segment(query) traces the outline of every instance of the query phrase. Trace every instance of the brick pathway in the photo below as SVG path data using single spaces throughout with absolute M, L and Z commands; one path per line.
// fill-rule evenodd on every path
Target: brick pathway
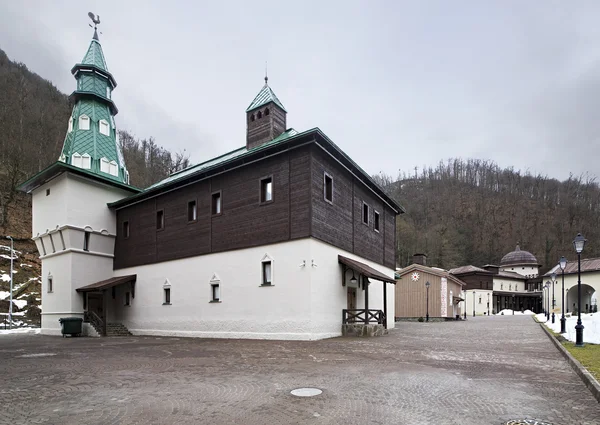
M 535 418 L 557 424 L 600 424 L 600 406 L 530 316 L 470 318 L 467 322 L 426 323 L 401 323 L 386 337 L 370 339 L 336 339 L 314 342 L 224 340 L 142 337 L 66 339 L 36 335 L 0 335 L 0 424 L 245 424 L 494 424 L 517 418 Z M 293 389 L 306 386 L 322 388 L 324 394 L 311 398 L 297 398 L 288 393 Z

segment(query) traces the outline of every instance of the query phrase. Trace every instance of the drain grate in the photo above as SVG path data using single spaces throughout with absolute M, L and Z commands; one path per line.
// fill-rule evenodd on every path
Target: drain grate
M 531 419 L 514 419 L 516 420 L 511 420 L 505 423 L 505 425 L 551 425 L 553 424 L 547 422 Z
M 322 390 L 321 390 L 317 388 L 299 388 L 291 391 L 291 394 L 298 397 L 311 397 L 316 396 L 322 394 Z

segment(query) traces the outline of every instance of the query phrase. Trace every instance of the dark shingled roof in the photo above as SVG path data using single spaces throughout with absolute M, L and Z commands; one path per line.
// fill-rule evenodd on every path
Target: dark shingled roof
M 500 264 L 501 266 L 516 265 L 539 265 L 538 261 L 534 255 L 527 251 L 521 250 L 518 243 L 515 250 L 505 255 L 502 259 Z

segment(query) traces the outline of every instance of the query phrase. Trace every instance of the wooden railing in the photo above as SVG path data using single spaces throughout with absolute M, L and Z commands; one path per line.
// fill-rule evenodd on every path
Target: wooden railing
M 85 311 L 84 314 L 84 321 L 90 323 L 98 333 L 102 336 L 106 336 L 106 329 L 105 324 L 101 317 L 98 316 L 95 312 L 91 311 Z
M 385 325 L 386 323 L 385 313 L 381 310 L 351 309 L 343 309 L 343 324 L 362 323 L 367 324 L 371 323 L 375 323 Z

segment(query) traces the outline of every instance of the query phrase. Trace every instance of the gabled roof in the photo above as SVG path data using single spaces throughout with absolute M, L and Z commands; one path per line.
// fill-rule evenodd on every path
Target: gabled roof
M 382 273 L 366 264 L 346 257 L 338 254 L 338 262 L 363 275 L 369 278 L 389 283 L 396 284 L 396 282 L 393 277 L 390 277 Z
M 445 277 L 453 282 L 462 286 L 467 284 L 461 280 L 457 277 L 444 269 L 436 268 L 429 267 L 418 264 L 413 264 L 396 272 L 396 276 L 398 279 L 403 276 L 416 270 L 427 273 L 437 276 L 441 277 Z
M 449 273 L 456 275 L 471 273 L 473 273 L 493 274 L 493 273 L 487 270 L 471 265 L 466 265 L 468 266 L 464 266 L 452 269 L 449 270 Z
M 108 71 L 108 70 L 101 46 L 99 41 L 93 38 L 89 47 L 81 63 L 81 64 L 86 65 L 91 65 L 96 67 L 104 71 Z
M 580 269 L 582 273 L 589 272 L 593 272 L 600 271 L 600 258 L 591 258 L 589 259 L 581 259 L 581 269 Z M 578 273 L 578 265 L 577 261 L 572 261 L 567 263 L 564 273 L 569 274 Z M 561 275 L 562 272 L 559 265 L 557 265 L 542 276 L 546 277 L 550 277 L 553 271 L 555 271 L 557 275 Z
M 289 129 L 273 140 L 250 149 L 243 147 L 200 164 L 195 165 L 176 173 L 144 190 L 140 193 L 109 204 L 110 208 L 121 208 L 159 195 L 166 190 L 175 188 L 181 185 L 202 180 L 215 174 L 224 172 L 234 168 L 247 165 L 255 161 L 300 147 L 313 144 L 322 149 L 344 167 L 394 211 L 398 214 L 404 213 L 405 209 L 385 193 L 378 184 L 318 128 L 314 128 L 300 133 L 293 129 Z
M 513 279 L 526 280 L 530 278 L 515 272 L 509 271 L 499 271 L 498 274 L 497 274 L 493 276 L 498 276 L 506 278 L 511 278 Z
M 272 102 L 274 103 L 286 112 L 286 110 L 273 91 L 265 81 L 265 84 L 261 90 L 255 98 L 245 112 L 249 112 L 262 106 L 268 103 Z

